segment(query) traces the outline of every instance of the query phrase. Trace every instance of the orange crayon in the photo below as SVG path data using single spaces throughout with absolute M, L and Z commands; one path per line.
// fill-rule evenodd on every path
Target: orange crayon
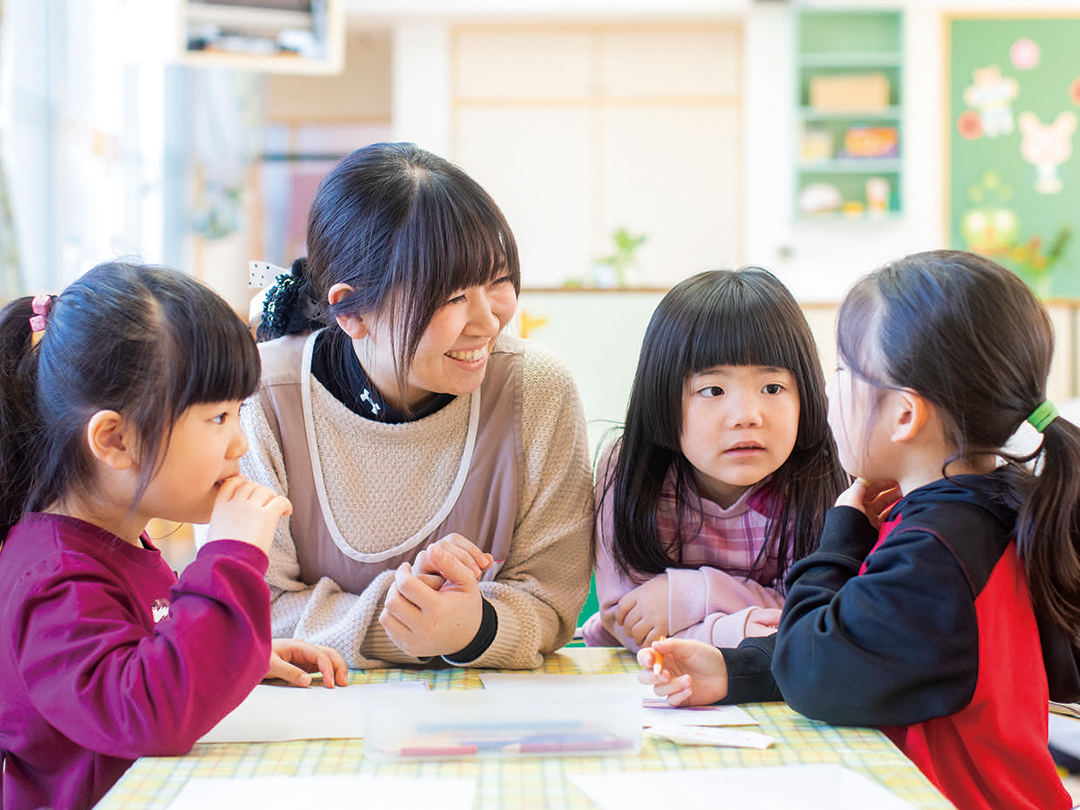
M 652 668 L 654 676 L 659 677 L 663 669 L 663 655 L 654 651 L 654 663 Z M 662 641 L 666 640 L 666 636 L 661 635 L 658 640 Z

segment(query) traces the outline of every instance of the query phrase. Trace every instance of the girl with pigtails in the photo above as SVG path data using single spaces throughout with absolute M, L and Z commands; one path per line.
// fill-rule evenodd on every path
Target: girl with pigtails
M 254 391 L 259 375 L 259 355 L 246 326 L 216 293 L 177 270 L 112 262 L 90 270 L 59 295 L 15 299 L 0 312 L 0 698 L 0 805 L 6 810 L 84 810 L 93 806 L 139 756 L 182 755 L 268 675 L 307 685 L 319 669 L 327 686 L 346 684 L 346 665 L 334 651 L 290 640 L 271 643 L 269 593 L 263 579 L 274 526 L 291 508 L 288 500 L 239 475 L 239 460 L 248 446 L 239 425 L 240 403 Z M 208 541 L 178 579 L 146 532 L 151 518 L 209 524 Z

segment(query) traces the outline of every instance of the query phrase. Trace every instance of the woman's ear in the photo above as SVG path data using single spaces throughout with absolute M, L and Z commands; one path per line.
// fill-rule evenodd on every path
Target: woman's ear
M 342 330 L 353 339 L 361 339 L 367 336 L 368 328 L 362 317 L 349 313 L 336 315 L 335 319 Z M 332 307 L 344 298 L 354 292 L 354 288 L 344 283 L 337 283 L 332 286 L 328 293 L 328 302 Z
M 127 470 L 135 466 L 134 447 L 134 439 L 129 426 L 120 414 L 111 410 L 103 410 L 95 413 L 88 422 L 86 430 L 86 437 L 90 451 L 95 458 L 114 470 Z
M 892 440 L 896 442 L 908 442 L 915 438 L 927 423 L 933 411 L 933 405 L 922 396 L 909 389 L 901 389 L 894 392 L 896 397 L 895 412 L 895 421 L 893 425 Z

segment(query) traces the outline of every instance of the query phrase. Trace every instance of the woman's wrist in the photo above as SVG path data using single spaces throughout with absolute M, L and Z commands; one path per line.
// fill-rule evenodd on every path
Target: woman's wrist
M 481 656 L 493 643 L 497 634 L 498 626 L 498 620 L 497 613 L 493 605 L 481 596 L 482 606 L 482 616 L 479 629 L 470 644 L 456 653 L 442 656 L 447 663 L 458 665 L 463 665 L 471 663 Z

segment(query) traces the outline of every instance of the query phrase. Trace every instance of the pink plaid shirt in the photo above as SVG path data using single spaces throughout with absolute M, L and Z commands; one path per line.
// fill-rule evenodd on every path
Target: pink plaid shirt
M 738 501 L 725 510 L 713 501 L 698 499 L 699 512 L 683 516 L 684 533 L 695 532 L 683 545 L 683 560 L 693 568 L 669 568 L 666 572 L 668 587 L 667 602 L 669 637 L 694 638 L 721 647 L 735 647 L 744 637 L 747 616 L 754 607 L 781 608 L 784 600 L 776 588 L 777 556 L 774 549 L 752 577 L 748 577 L 765 542 L 769 508 L 768 487 L 759 484 L 747 490 Z M 636 581 L 621 574 L 612 556 L 612 507 L 610 497 L 604 499 L 597 517 L 598 557 L 595 570 L 599 612 L 590 617 L 583 629 L 584 642 L 591 646 L 624 646 L 635 653 L 639 646 L 613 619 L 620 598 L 640 585 L 644 577 Z M 672 541 L 676 521 L 673 479 L 669 476 L 660 500 L 658 523 L 662 542 Z M 602 476 L 595 495 L 599 504 L 603 485 Z

